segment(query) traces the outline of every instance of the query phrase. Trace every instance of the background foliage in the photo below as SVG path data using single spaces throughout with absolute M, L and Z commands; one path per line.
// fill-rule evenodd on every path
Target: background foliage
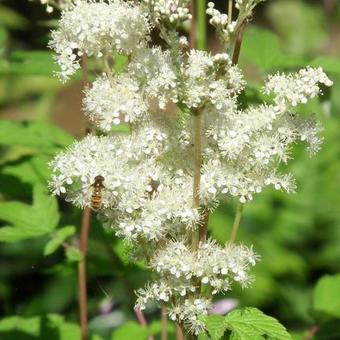
M 74 139 L 82 136 L 85 124 L 81 112 L 81 85 L 79 75 L 64 87 L 53 76 L 54 65 L 51 52 L 45 48 L 50 28 L 54 27 L 56 16 L 48 16 L 38 3 L 8 0 L 0 3 L 0 268 L 0 339 L 79 339 L 77 296 L 76 263 L 80 257 L 77 246 L 81 211 L 49 195 L 47 185 L 50 174 L 48 164 L 54 154 L 68 146 Z M 243 95 L 241 104 L 261 101 L 260 86 L 267 74 L 280 70 L 294 70 L 305 65 L 322 66 L 334 81 L 334 87 L 325 93 L 321 100 L 315 100 L 304 109 L 315 113 L 325 127 L 323 149 L 317 157 L 311 158 L 297 148 L 293 151 L 297 158 L 288 165 L 296 175 L 298 190 L 296 194 L 288 196 L 268 189 L 246 207 L 238 239 L 248 245 L 253 244 L 262 259 L 254 271 L 256 279 L 252 288 L 244 291 L 231 291 L 227 302 L 256 307 L 280 320 L 298 340 L 318 329 L 314 339 L 340 339 L 340 333 L 340 243 L 340 4 L 335 0 L 314 1 L 284 0 L 271 0 L 259 8 L 251 26 L 247 28 L 241 54 L 241 64 L 250 83 Z M 147 339 L 149 334 L 159 335 L 158 310 L 151 311 L 147 316 L 150 322 L 148 329 L 141 328 L 137 323 L 133 312 L 134 290 L 144 284 L 149 274 L 143 264 L 131 264 L 125 254 L 124 246 L 110 230 L 106 230 L 92 217 L 88 260 L 89 282 L 89 317 L 93 339 Z M 235 211 L 235 202 L 228 201 L 212 215 L 208 230 L 220 243 L 227 240 Z M 232 322 L 233 314 L 228 314 L 224 329 L 215 329 L 213 317 L 210 321 L 209 335 L 216 340 L 226 332 L 236 332 Z M 219 47 L 216 41 L 209 39 L 209 48 L 217 51 Z M 250 312 L 261 318 L 260 312 L 254 309 Z M 170 324 L 169 332 L 174 335 L 174 326 Z M 89 66 L 96 72 L 96 65 Z

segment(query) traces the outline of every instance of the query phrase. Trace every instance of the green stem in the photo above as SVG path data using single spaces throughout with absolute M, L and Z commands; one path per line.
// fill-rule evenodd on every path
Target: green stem
M 200 208 L 200 192 L 201 172 L 202 158 L 201 127 L 201 114 L 198 112 L 194 112 L 192 117 L 193 123 L 193 131 L 194 153 L 194 170 L 193 193 L 193 208 Z M 197 230 L 193 232 L 192 239 L 192 247 L 195 252 L 198 248 L 199 242 L 199 227 Z
M 229 241 L 230 243 L 234 243 L 236 239 L 239 228 L 244 206 L 243 204 L 239 204 L 234 221 L 230 237 Z
M 197 49 L 200 50 L 205 50 L 206 48 L 207 39 L 206 20 L 206 0 L 197 0 Z
M 228 5 L 228 22 L 230 25 L 232 21 L 233 11 L 233 0 L 229 0 Z

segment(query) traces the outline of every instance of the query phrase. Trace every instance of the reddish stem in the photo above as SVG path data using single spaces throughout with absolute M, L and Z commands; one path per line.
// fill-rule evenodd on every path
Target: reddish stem
M 176 339 L 179 340 L 184 340 L 184 333 L 183 328 L 182 326 L 177 324 L 176 327 Z
M 78 265 L 78 275 L 79 297 L 79 312 L 81 332 L 81 340 L 88 340 L 88 326 L 87 303 L 87 289 L 86 282 L 87 284 L 86 273 L 86 257 L 88 240 L 90 225 L 90 214 L 91 212 L 89 207 L 85 207 L 83 211 L 82 217 L 82 221 L 79 248 L 83 256 L 81 260 Z M 88 63 L 87 56 L 83 55 L 81 60 L 82 70 L 82 86 L 83 88 L 87 87 L 89 83 L 88 76 Z M 89 133 L 90 127 L 87 127 L 85 133 Z
M 303 339 L 304 340 L 312 340 L 318 331 L 319 331 L 320 327 L 319 325 L 315 325 L 311 327 L 308 332 Z
M 245 25 L 246 23 L 244 22 L 246 21 L 242 22 L 236 34 L 236 38 L 234 50 L 232 60 L 232 62 L 235 66 L 238 62 L 239 58 L 241 49 L 242 41 Z
M 81 337 L 82 340 L 88 340 L 88 329 L 87 306 L 87 298 L 86 275 L 86 256 L 88 239 L 90 224 L 90 208 L 85 206 L 83 213 L 81 231 L 79 248 L 83 256 L 81 260 L 78 265 L 78 272 L 79 294 L 79 311 L 80 315 Z
M 146 327 L 148 326 L 147 321 L 143 313 L 140 309 L 136 308 L 134 310 L 137 318 L 141 326 Z M 151 335 L 150 337 L 149 335 L 148 340 L 154 340 L 154 339 Z

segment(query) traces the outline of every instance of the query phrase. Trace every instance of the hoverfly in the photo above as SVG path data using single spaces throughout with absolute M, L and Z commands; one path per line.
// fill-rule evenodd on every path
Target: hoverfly
M 67 193 L 65 200 L 68 202 L 76 203 L 77 206 L 84 207 L 90 200 L 90 206 L 93 210 L 97 210 L 101 208 L 102 202 L 102 192 L 105 187 L 103 183 L 105 179 L 102 175 L 98 175 L 94 177 L 94 181 L 92 184 L 84 185 L 77 189 Z
M 104 187 L 103 183 L 105 179 L 104 178 L 104 177 L 100 175 L 96 175 L 94 183 L 90 186 L 94 189 L 93 190 L 91 197 L 91 208 L 95 210 L 97 210 L 101 207 L 102 201 L 102 190 Z

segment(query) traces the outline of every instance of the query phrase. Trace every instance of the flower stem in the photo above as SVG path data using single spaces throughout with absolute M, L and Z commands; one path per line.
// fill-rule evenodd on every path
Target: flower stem
M 87 250 L 88 238 L 90 226 L 90 218 L 91 212 L 89 207 L 85 207 L 82 214 L 82 219 L 80 239 L 79 247 L 80 251 L 83 255 L 81 260 L 78 264 L 78 276 L 79 298 L 79 313 L 81 333 L 81 340 L 88 340 L 88 324 L 87 305 L 86 268 L 86 254 Z M 81 60 L 82 72 L 82 87 L 85 88 L 89 85 L 88 72 L 88 63 L 87 56 L 83 55 Z M 89 122 L 85 132 L 86 134 L 91 131 L 91 126 Z
M 168 324 L 167 311 L 165 307 L 162 307 L 161 310 L 161 340 L 166 340 L 168 339 L 167 332 Z
M 201 147 L 202 149 L 201 140 L 201 116 L 200 112 L 194 112 L 192 117 L 193 123 L 193 133 L 194 155 L 194 167 L 193 190 L 193 208 L 200 209 L 200 192 L 201 172 L 202 158 Z M 196 228 L 198 229 L 193 232 L 192 239 L 192 247 L 195 252 L 198 249 L 200 236 L 200 228 Z
M 80 242 L 79 248 L 83 256 L 81 260 L 78 265 L 78 273 L 79 295 L 79 310 L 80 316 L 81 338 L 83 340 L 88 340 L 88 331 L 87 308 L 87 298 L 86 275 L 86 256 L 88 239 L 90 224 L 90 207 L 85 207 L 83 211 L 82 222 L 81 229 Z
M 245 25 L 246 24 L 244 20 L 240 25 L 236 33 L 236 39 L 235 43 L 234 48 L 232 59 L 232 63 L 235 65 L 237 64 L 239 59 L 241 48 L 243 36 Z
M 243 211 L 244 204 L 239 204 L 238 208 L 237 206 L 237 210 L 236 214 L 232 228 L 231 234 L 229 240 L 230 243 L 234 243 L 236 239 L 239 228 L 242 215 Z
M 230 25 L 232 21 L 233 11 L 233 0 L 229 0 L 228 3 L 228 22 Z
M 176 327 L 176 340 L 184 340 L 184 334 L 183 327 L 179 324 L 177 324 Z
M 136 308 L 134 310 L 138 321 L 142 327 L 146 327 L 148 326 L 147 321 L 143 313 L 140 309 Z M 154 339 L 151 335 L 150 337 L 149 335 L 148 340 L 154 340 Z
M 197 3 L 197 49 L 201 50 L 205 50 L 206 48 L 207 37 L 206 24 L 206 0 L 198 0 Z
M 191 49 L 195 48 L 196 42 L 196 24 L 195 5 L 195 0 L 191 0 L 190 7 L 190 12 L 192 16 L 191 22 L 191 26 L 189 36 L 189 48 Z
M 104 56 L 104 65 L 105 73 L 106 73 L 111 84 L 112 86 L 113 84 L 113 79 L 111 67 L 109 62 L 109 58 L 108 56 Z

